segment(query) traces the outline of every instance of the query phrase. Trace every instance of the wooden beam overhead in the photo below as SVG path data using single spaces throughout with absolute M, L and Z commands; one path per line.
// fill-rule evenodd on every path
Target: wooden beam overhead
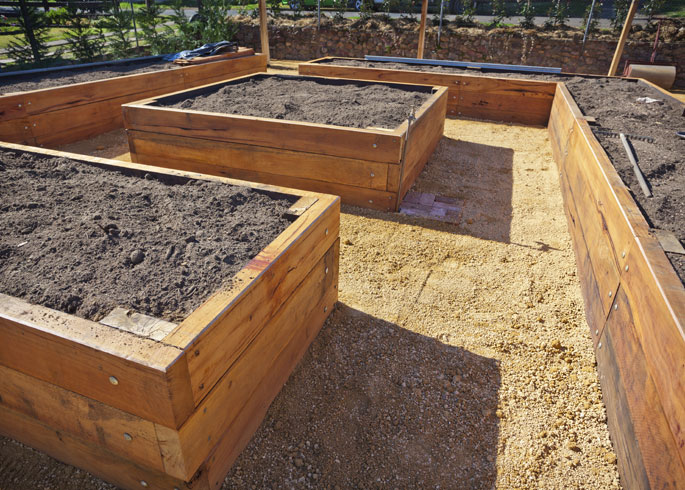
M 631 28 L 633 20 L 637 10 L 639 1 L 637 0 L 632 0 L 632 2 L 623 27 L 622 32 L 617 45 L 608 74 L 608 76 L 615 76 L 623 52 L 624 46 Z
M 419 34 L 418 49 L 417 58 L 421 59 L 424 56 L 425 38 L 426 22 L 427 16 L 428 0 L 422 0 L 422 7 L 420 27 Z

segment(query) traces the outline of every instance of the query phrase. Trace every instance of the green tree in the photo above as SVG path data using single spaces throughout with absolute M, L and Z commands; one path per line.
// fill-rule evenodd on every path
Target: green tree
M 116 58 L 126 58 L 131 54 L 132 44 L 130 37 L 132 27 L 133 15 L 130 11 L 122 9 L 117 1 L 114 1 L 108 10 L 107 15 L 98 21 L 98 26 L 106 32 L 113 34 L 108 37 L 108 43 L 107 50 L 113 54 Z
M 500 26 L 503 22 L 504 19 L 508 17 L 506 9 L 506 4 L 505 0 L 492 0 L 492 11 L 493 19 L 491 25 L 494 26 Z
M 648 21 L 652 21 L 653 16 L 658 13 L 662 9 L 665 4 L 666 0 L 645 0 L 643 3 L 642 10 L 647 17 L 648 17 Z
M 189 22 L 183 10 L 182 4 L 179 0 L 173 4 L 175 14 L 170 18 L 162 15 L 162 10 L 158 4 L 152 2 L 150 5 L 140 9 L 136 14 L 136 20 L 143 43 L 148 46 L 152 54 L 165 54 L 178 51 L 184 49 L 183 44 L 173 27 L 166 24 L 171 20 L 181 23 L 184 29 Z M 179 31 L 183 30 L 179 26 Z
M 595 3 L 594 9 L 592 13 L 592 17 L 589 28 L 588 32 L 598 32 L 599 18 L 602 8 L 602 0 L 597 0 Z M 582 21 L 582 29 L 585 30 L 587 26 L 588 20 L 592 6 L 591 2 L 585 9 Z
M 534 8 L 531 0 L 519 0 L 520 6 L 519 10 L 519 14 L 522 18 L 520 25 L 522 27 L 528 29 L 534 28 L 535 9 Z
M 569 17 L 569 0 L 554 0 L 552 5 L 548 12 L 548 19 L 545 23 L 546 27 L 551 28 L 561 28 L 566 27 Z
M 626 19 L 630 4 L 632 0 L 614 0 L 614 15 L 610 22 L 613 30 L 616 32 L 620 32 Z
M 66 9 L 66 18 L 64 23 L 67 29 L 64 35 L 75 58 L 81 61 L 91 62 L 102 55 L 105 42 L 101 29 L 96 26 L 92 21 L 89 15 L 69 5 Z
M 48 30 L 46 17 L 43 11 L 40 11 L 34 7 L 26 5 L 25 0 L 20 0 L 20 7 L 15 7 L 15 11 L 20 30 L 23 31 L 23 36 L 10 42 L 7 48 L 8 56 L 16 61 L 16 63 L 23 66 L 31 65 L 40 66 L 46 63 L 49 57 L 48 55 L 47 34 Z

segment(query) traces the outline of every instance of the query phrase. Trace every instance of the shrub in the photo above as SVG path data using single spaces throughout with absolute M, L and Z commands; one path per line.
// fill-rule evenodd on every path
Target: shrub
M 17 7 L 14 9 L 17 16 L 17 20 L 19 27 L 24 33 L 22 37 L 10 42 L 7 48 L 7 52 L 9 57 L 15 60 L 15 63 L 23 67 L 34 66 L 41 66 L 46 65 L 50 57 L 48 55 L 49 49 L 47 43 L 48 22 L 44 13 L 33 7 L 26 6 L 21 9 Z
M 519 14 L 522 18 L 520 25 L 522 28 L 531 29 L 535 27 L 534 21 L 535 15 L 535 10 L 532 4 L 532 0 L 519 0 L 521 5 L 519 10 Z
M 133 16 L 130 11 L 122 10 L 118 2 L 113 2 L 107 13 L 109 14 L 98 21 L 98 26 L 105 31 L 112 34 L 108 39 L 107 51 L 111 53 L 117 58 L 125 58 L 129 56 L 132 48 L 132 44 L 130 37 L 132 26 Z
M 612 28 L 615 32 L 619 32 L 622 28 L 627 16 L 631 0 L 614 0 L 614 16 L 611 20 L 611 24 Z
M 492 11 L 493 19 L 491 25 L 494 26 L 500 26 L 503 20 L 508 17 L 506 10 L 506 5 L 505 0 L 492 0 Z
M 66 19 L 64 23 L 68 28 L 64 35 L 75 58 L 81 61 L 92 62 L 103 55 L 103 50 L 105 45 L 105 41 L 100 28 L 92 21 L 90 16 L 72 7 L 67 7 L 66 12 Z

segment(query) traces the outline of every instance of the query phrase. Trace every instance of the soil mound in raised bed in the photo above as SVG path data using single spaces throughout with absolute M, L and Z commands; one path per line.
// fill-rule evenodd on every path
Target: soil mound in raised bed
M 377 127 L 395 129 L 425 102 L 430 96 L 430 92 L 395 87 L 383 84 L 350 82 L 341 84 L 302 78 L 271 76 L 250 78 L 223 86 L 212 92 L 169 104 L 157 103 L 176 108 L 210 112 L 316 123 L 358 128 Z
M 16 92 L 21 92 L 105 79 L 140 73 L 179 68 L 175 64 L 162 61 L 145 61 L 114 65 L 106 65 L 90 68 L 66 69 L 53 72 L 22 75 L 21 72 L 16 72 L 16 76 L 0 77 L 0 94 L 6 94 Z
M 291 223 L 283 216 L 296 198 L 288 196 L 272 195 L 245 187 L 188 179 L 166 179 L 150 174 L 135 176 L 66 159 L 19 152 L 0 151 L 0 229 L 0 292 L 34 303 L 97 321 L 119 306 L 169 321 L 179 322 L 221 287 L 229 285 L 232 277 Z

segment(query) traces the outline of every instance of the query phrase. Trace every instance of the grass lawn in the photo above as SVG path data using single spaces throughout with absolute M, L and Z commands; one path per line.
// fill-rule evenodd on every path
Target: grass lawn
M 660 15 L 672 17 L 685 18 L 685 0 L 668 0 L 660 13 Z

